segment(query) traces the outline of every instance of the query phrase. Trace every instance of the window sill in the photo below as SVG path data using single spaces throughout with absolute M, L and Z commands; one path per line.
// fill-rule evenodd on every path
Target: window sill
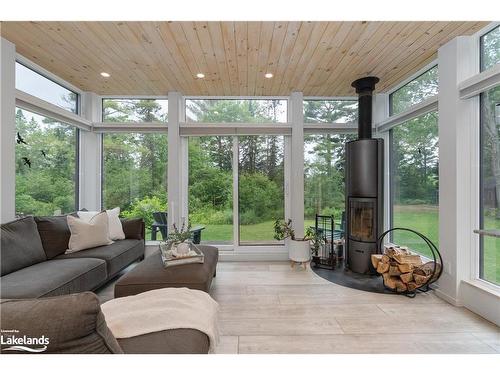
M 489 282 L 479 279 L 476 279 L 472 280 L 463 280 L 463 282 L 477 288 L 482 290 L 483 291 L 499 298 L 500 298 L 500 286 L 497 286 Z

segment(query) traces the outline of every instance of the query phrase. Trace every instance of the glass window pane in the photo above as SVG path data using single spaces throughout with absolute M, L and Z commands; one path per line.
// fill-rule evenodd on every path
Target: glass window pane
M 273 244 L 280 243 L 274 239 L 273 220 L 284 218 L 284 136 L 245 136 L 239 138 L 239 187 L 239 217 L 240 223 L 239 232 L 240 236 L 239 243 L 246 245 Z
M 154 212 L 167 212 L 167 166 L 168 146 L 166 134 L 152 133 L 112 133 L 103 135 L 103 208 L 109 209 L 120 206 L 123 217 L 139 217 L 144 219 L 146 226 L 146 239 L 151 239 L 151 232 Z M 163 236 L 158 232 L 156 239 L 161 240 Z
M 304 123 L 351 123 L 357 121 L 358 111 L 358 104 L 357 100 L 304 100 Z
M 481 71 L 485 70 L 499 63 L 500 61 L 500 26 L 497 27 L 481 37 L 481 42 L 480 40 L 481 48 Z
M 102 99 L 103 111 L 103 122 L 143 122 L 147 123 L 152 122 L 168 122 L 168 99 Z
M 305 165 L 304 176 L 304 205 L 305 227 L 314 226 L 316 214 L 327 215 L 333 215 L 336 229 L 341 228 L 342 213 L 345 209 L 345 172 L 344 168 L 345 162 L 345 143 L 358 138 L 353 134 L 322 134 L 320 135 L 305 135 L 304 158 Z
M 16 212 L 17 216 L 32 215 L 55 215 L 75 211 L 76 194 L 77 190 L 76 182 L 77 170 L 77 129 L 73 126 L 56 121 L 50 118 L 38 115 L 18 108 L 16 114 L 16 203 Z
M 481 229 L 500 229 L 500 211 L 499 207 L 500 195 L 500 85 L 481 94 L 481 186 L 481 208 L 480 223 Z M 500 239 L 493 237 L 485 236 L 481 236 L 480 249 L 480 277 L 490 282 L 500 285 Z
M 438 202 L 439 195 L 438 178 L 438 133 L 437 112 L 432 112 L 401 124 L 391 130 L 391 173 L 392 183 L 391 187 L 393 204 L 392 209 L 392 227 L 402 227 L 415 230 L 427 236 L 435 245 L 439 247 Z M 411 249 L 430 257 L 431 253 L 426 244 L 416 236 L 409 232 L 395 231 L 392 241 L 401 246 L 407 246 Z
M 16 85 L 16 89 L 20 90 L 74 113 L 77 113 L 77 99 L 78 95 L 74 92 L 62 86 L 17 62 L 16 63 L 16 71 L 15 75 Z
M 233 244 L 233 179 L 232 156 L 232 137 L 216 136 L 213 137 L 190 137 L 189 142 L 189 219 L 193 226 L 201 225 L 206 228 L 202 233 L 202 243 Z
M 435 66 L 389 95 L 390 108 L 390 115 L 395 115 L 404 111 L 413 106 L 438 93 L 438 66 Z
M 269 99 L 188 99 L 186 101 L 186 118 L 188 122 L 217 123 L 287 123 L 287 100 Z

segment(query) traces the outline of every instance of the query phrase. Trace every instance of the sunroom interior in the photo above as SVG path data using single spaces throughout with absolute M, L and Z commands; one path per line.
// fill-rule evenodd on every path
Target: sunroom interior
M 219 263 L 210 293 L 221 306 L 222 353 L 274 353 L 326 352 L 489 352 L 500 352 L 500 138 L 500 26 L 498 22 L 193 22 L 1 22 L 1 224 L 24 216 L 64 215 L 83 209 L 95 211 L 120 207 L 122 218 L 142 218 L 145 226 L 146 253 L 155 251 L 168 232 L 187 225 L 197 230 L 201 244 L 218 247 Z M 400 295 L 368 293 L 333 284 L 307 266 L 290 268 L 287 240 L 276 239 L 275 219 L 291 220 L 296 236 L 303 236 L 316 225 L 317 215 L 332 215 L 335 232 L 342 236 L 346 233 L 346 142 L 358 139 L 358 96 L 351 82 L 369 76 L 379 77 L 371 102 L 373 138 L 383 139 L 383 230 L 406 227 L 423 234 L 436 245 L 442 257 L 442 274 L 431 290 L 412 299 Z M 431 258 L 427 244 L 411 233 L 401 231 L 390 234 L 387 240 Z M 112 282 L 97 291 L 105 299 L 112 298 Z M 380 335 L 385 335 L 393 345 L 379 346 Z M 392 318 L 392 327 L 384 326 L 383 319 Z

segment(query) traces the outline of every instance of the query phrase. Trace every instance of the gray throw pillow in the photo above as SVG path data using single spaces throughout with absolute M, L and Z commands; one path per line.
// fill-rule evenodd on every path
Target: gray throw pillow
M 47 260 L 37 228 L 37 226 L 32 216 L 29 216 L 1 225 L 1 240 L 0 244 L 1 264 L 1 276 L 41 262 Z
M 67 223 L 66 215 L 62 215 L 60 216 L 50 216 L 36 217 L 34 218 L 37 225 L 39 234 L 42 242 L 43 248 L 48 259 L 51 259 L 62 254 L 68 249 L 68 245 L 71 234 L 69 227 Z

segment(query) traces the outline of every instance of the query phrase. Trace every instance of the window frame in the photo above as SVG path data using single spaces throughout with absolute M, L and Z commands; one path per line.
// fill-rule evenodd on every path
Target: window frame
M 74 90 L 68 83 L 59 79 L 54 78 L 54 76 L 47 71 L 43 70 L 39 67 L 34 67 L 34 63 L 30 63 L 24 58 L 20 58 L 20 55 L 17 55 L 16 59 L 16 63 L 55 84 L 69 91 L 75 95 L 75 112 L 69 110 L 62 107 L 58 105 L 47 101 L 34 95 L 22 90 L 16 89 L 53 105 L 63 110 L 73 114 L 78 115 L 81 113 L 81 91 Z
M 406 112 L 414 107 L 419 105 L 425 102 L 431 98 L 438 95 L 438 93 L 425 99 L 418 103 L 413 104 L 404 110 L 398 113 L 394 113 L 393 108 L 393 95 L 398 91 L 424 75 L 432 69 L 437 68 L 439 78 L 439 69 L 437 61 L 433 61 L 433 62 L 427 65 L 416 73 L 411 75 L 409 79 L 405 80 L 403 84 L 399 84 L 388 92 L 388 109 L 389 117 L 397 116 L 401 114 Z
M 390 228 L 394 228 L 394 216 L 395 194 L 395 177 L 396 161 L 394 149 L 394 129 L 405 124 L 410 121 L 417 119 L 433 112 L 435 112 L 438 116 L 437 106 L 436 109 L 425 112 L 421 114 L 417 111 L 413 113 L 413 117 L 404 121 L 398 123 L 387 130 L 388 147 L 386 147 L 388 151 L 388 156 L 387 165 L 389 178 L 388 179 L 389 183 L 387 188 L 389 197 L 388 202 L 389 206 L 387 210 L 389 216 L 387 219 Z M 389 237 L 391 243 L 394 239 L 394 232 L 390 232 Z M 437 135 L 438 141 L 438 148 L 439 146 L 439 131 Z M 425 254 L 419 253 L 420 256 L 426 257 Z M 437 204 L 439 215 L 439 200 Z M 438 153 L 438 166 L 439 164 L 439 151 Z M 439 169 L 438 171 L 438 180 L 439 182 Z M 438 191 L 439 193 L 439 184 L 438 182 Z M 438 122 L 436 126 L 439 126 Z M 438 235 L 439 237 L 439 230 Z
M 74 185 L 74 203 L 75 211 L 79 211 L 80 197 L 80 143 L 80 133 L 81 129 L 77 127 L 72 124 L 50 117 L 50 115 L 40 114 L 29 109 L 24 108 L 16 105 L 16 109 L 20 109 L 24 111 L 30 112 L 40 116 L 50 118 L 67 126 L 72 126 L 75 130 L 75 160 L 74 179 L 73 177 Z M 17 189 L 14 193 L 17 194 Z
M 32 95 L 21 90 L 15 89 L 15 107 L 38 115 L 51 118 L 54 120 L 75 128 L 75 166 L 74 189 L 75 209 L 78 210 L 81 196 L 80 192 L 81 144 L 81 130 L 90 131 L 92 123 L 81 116 L 82 110 L 82 97 L 83 91 L 52 73 L 18 53 L 15 54 L 15 64 L 19 64 L 41 76 L 75 94 L 76 98 L 76 112 L 72 112 L 59 106 Z
M 357 129 L 357 114 L 356 116 L 356 120 L 350 122 L 342 123 L 334 122 L 336 123 L 324 122 L 306 122 L 304 116 L 304 130 L 309 129 L 321 129 L 326 127 L 335 129 L 337 131 L 342 132 L 344 128 L 348 130 L 353 129 Z M 302 108 L 304 113 L 305 103 L 311 101 L 321 101 L 325 102 L 332 101 L 332 102 L 339 101 L 352 101 L 358 103 L 358 97 L 353 96 L 335 97 L 326 97 L 311 96 L 303 98 Z
M 209 128 L 213 127 L 218 128 L 239 128 L 252 129 L 265 128 L 271 126 L 277 128 L 283 127 L 286 128 L 290 127 L 290 103 L 291 101 L 289 96 L 182 96 L 181 114 L 184 121 L 181 122 L 181 127 L 194 129 L 199 128 Z M 235 122 L 205 122 L 187 121 L 187 101 L 190 100 L 259 100 L 263 101 L 268 100 L 284 100 L 286 103 L 286 120 L 283 122 L 257 122 L 253 123 Z M 230 135 L 228 132 L 223 135 Z M 200 134 L 191 134 L 194 135 L 202 135 Z
M 497 25 L 490 25 L 487 30 L 483 30 L 479 37 L 478 44 L 479 42 L 479 73 L 486 71 L 487 71 L 497 65 L 500 64 L 500 62 L 488 68 L 484 68 L 484 45 L 483 41 L 485 36 L 498 29 L 500 33 L 500 24 L 495 24 Z
M 167 107 L 168 105 L 168 96 L 142 95 L 107 95 L 103 96 L 100 96 L 100 122 L 96 124 L 99 127 L 105 128 L 108 127 L 127 127 L 127 129 L 144 126 L 145 127 L 155 127 L 159 125 L 164 127 L 168 126 L 168 120 L 164 122 L 158 121 L 147 122 L 133 121 L 121 122 L 105 121 L 104 116 L 105 114 L 104 101 L 107 100 L 163 100 L 167 101 Z M 167 119 L 168 117 L 168 106 L 167 108 Z

